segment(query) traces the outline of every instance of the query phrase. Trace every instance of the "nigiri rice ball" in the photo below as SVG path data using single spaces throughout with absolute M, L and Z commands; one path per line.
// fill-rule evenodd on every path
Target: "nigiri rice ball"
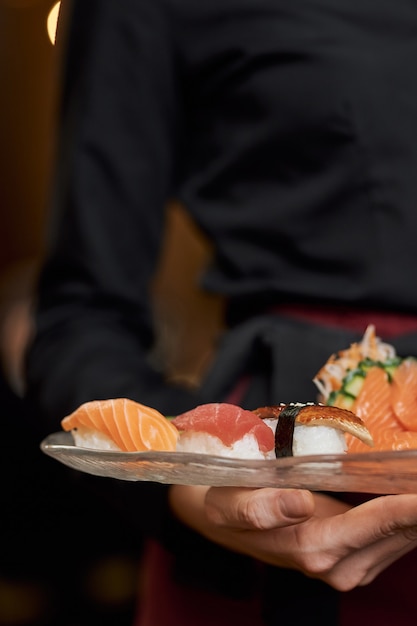
M 294 430 L 293 447 L 293 456 L 300 456 L 318 454 L 344 454 L 347 450 L 347 446 L 344 433 L 338 429 L 327 426 L 312 426 L 296 425 Z
M 256 437 L 251 434 L 247 434 L 229 446 L 224 445 L 220 439 L 216 436 L 201 432 L 186 431 L 181 433 L 181 435 L 177 443 L 176 452 L 187 452 L 205 454 L 232 458 L 249 459 L 266 459 L 275 458 L 275 454 L 273 449 L 266 453 L 260 451 Z
M 80 426 L 75 429 L 71 430 L 75 445 L 79 447 L 102 450 L 121 451 L 119 447 L 115 444 L 111 438 L 101 432 L 84 426 Z
M 319 426 L 315 425 L 309 426 L 296 423 L 293 436 L 293 456 L 302 456 L 318 454 L 343 454 L 347 452 L 347 445 L 344 433 L 340 430 L 329 426 Z M 277 421 L 274 419 L 265 419 L 264 422 L 275 432 Z

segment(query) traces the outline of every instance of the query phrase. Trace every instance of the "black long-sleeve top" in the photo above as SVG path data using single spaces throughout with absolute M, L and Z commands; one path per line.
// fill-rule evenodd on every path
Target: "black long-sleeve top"
M 412 0 L 354 2 L 350 0 L 236 0 L 200 2 L 193 0 L 74 0 L 64 61 L 59 140 L 47 260 L 40 283 L 36 317 L 37 334 L 28 356 L 28 391 L 53 426 L 68 412 L 87 399 L 128 396 L 172 414 L 193 404 L 193 398 L 179 389 L 162 394 L 163 379 L 149 367 L 146 356 L 153 342 L 149 289 L 160 251 L 167 199 L 177 197 L 214 244 L 214 260 L 203 279 L 203 287 L 227 297 L 231 324 L 252 306 L 260 311 L 280 302 L 330 302 L 348 306 L 399 310 L 417 313 L 417 290 L 415 285 L 417 216 L 417 4 Z

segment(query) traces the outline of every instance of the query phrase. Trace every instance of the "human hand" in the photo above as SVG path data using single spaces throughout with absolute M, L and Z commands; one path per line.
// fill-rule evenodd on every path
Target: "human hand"
M 302 490 L 224 488 L 176 486 L 171 487 L 170 500 L 173 511 L 181 520 L 211 540 L 232 550 L 246 554 L 272 565 L 299 570 L 308 576 L 321 579 L 336 589 L 344 591 L 369 583 L 393 562 L 417 546 L 417 494 L 378 497 L 354 508 L 331 497 Z

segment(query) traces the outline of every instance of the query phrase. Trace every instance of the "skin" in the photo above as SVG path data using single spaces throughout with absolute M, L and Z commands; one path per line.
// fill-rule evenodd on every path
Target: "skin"
M 174 485 L 170 491 L 170 506 L 180 520 L 209 539 L 232 550 L 246 554 L 270 564 L 301 571 L 308 576 L 320 579 L 340 591 L 348 591 L 355 587 L 369 584 L 377 575 L 402 556 L 417 547 L 417 494 L 379 497 L 354 507 L 327 496 L 302 490 L 222 488 Z

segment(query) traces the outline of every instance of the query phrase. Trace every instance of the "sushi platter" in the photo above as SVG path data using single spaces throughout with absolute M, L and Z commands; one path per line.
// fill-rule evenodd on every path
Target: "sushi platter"
M 303 488 L 315 491 L 329 491 L 386 494 L 417 492 L 417 450 L 412 450 L 332 455 L 316 455 L 280 458 L 273 460 L 245 460 L 185 452 L 126 452 L 95 450 L 75 446 L 70 433 L 59 432 L 50 435 L 41 442 L 41 449 L 44 453 L 71 468 L 89 474 L 129 481 L 147 481 L 169 484 L 258 487 Z

